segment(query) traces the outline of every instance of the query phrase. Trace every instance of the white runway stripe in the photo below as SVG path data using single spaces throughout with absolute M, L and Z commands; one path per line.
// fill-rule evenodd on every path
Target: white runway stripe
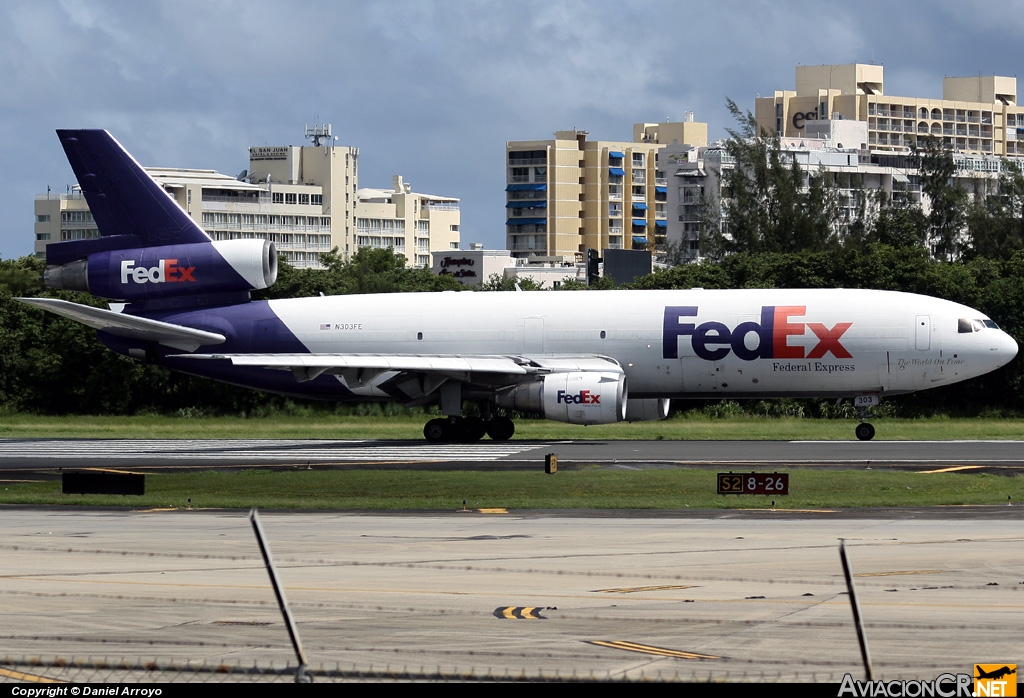
M 543 446 L 539 444 L 498 443 L 487 440 L 472 444 L 442 444 L 333 440 L 64 440 L 0 439 L 0 459 L 61 459 L 148 460 L 223 460 L 260 462 L 309 461 L 398 461 L 402 460 L 431 461 L 463 460 L 490 461 Z

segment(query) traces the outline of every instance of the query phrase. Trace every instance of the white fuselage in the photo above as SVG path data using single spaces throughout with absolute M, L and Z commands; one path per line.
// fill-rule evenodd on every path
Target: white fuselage
M 1016 342 L 979 312 L 960 304 L 921 295 L 870 290 L 691 290 L 560 292 L 460 292 L 322 297 L 270 301 L 270 309 L 309 352 L 319 354 L 371 354 L 573 356 L 602 355 L 615 359 L 626 373 L 630 397 L 694 397 L 847 396 L 868 393 L 903 393 L 956 382 L 992 371 L 1010 361 L 1017 352 Z M 965 332 L 963 322 L 976 324 Z

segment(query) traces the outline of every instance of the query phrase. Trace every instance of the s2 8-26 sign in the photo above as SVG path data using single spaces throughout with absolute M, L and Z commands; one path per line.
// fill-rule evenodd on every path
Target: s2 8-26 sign
M 717 473 L 717 494 L 723 494 L 789 495 L 789 473 Z

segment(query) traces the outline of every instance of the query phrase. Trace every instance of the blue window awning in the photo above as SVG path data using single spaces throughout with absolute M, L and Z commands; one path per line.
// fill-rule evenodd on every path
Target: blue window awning
M 519 208 L 546 208 L 547 204 L 547 200 L 518 200 L 516 201 L 511 201 L 506 204 L 506 208 L 514 209 Z
M 647 223 L 645 219 L 641 219 L 633 218 L 632 221 L 632 225 L 638 227 L 646 227 Z
M 615 176 L 624 176 L 625 172 L 623 168 L 615 167 L 609 167 L 609 174 Z
M 647 237 L 643 236 L 639 236 L 633 235 L 632 240 L 634 245 L 642 245 L 646 246 L 648 243 Z
M 505 191 L 546 191 L 546 183 L 523 183 L 519 184 L 511 184 L 506 187 Z
M 656 220 L 655 223 L 656 227 L 661 228 L 667 228 L 667 221 L 665 220 Z
M 638 202 L 634 202 L 632 205 L 633 210 L 638 211 L 644 211 L 648 210 L 647 204 Z
M 509 226 L 534 225 L 546 225 L 548 219 L 544 218 L 527 218 L 511 218 L 506 220 L 506 225 Z
M 620 159 L 624 158 L 624 153 L 620 151 L 610 151 L 609 153 L 609 157 L 612 158 L 616 158 Z
M 656 186 L 655 189 L 656 193 L 667 193 L 667 187 L 665 186 Z

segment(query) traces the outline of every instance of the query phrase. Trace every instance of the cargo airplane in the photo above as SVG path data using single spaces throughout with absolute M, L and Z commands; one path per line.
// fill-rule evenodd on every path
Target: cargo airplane
M 802 289 L 551 292 L 458 292 L 333 296 L 252 302 L 250 292 L 275 283 L 278 260 L 274 243 L 258 239 L 213 241 L 108 132 L 101 130 L 63 130 L 57 132 L 100 231 L 99 238 L 52 243 L 47 248 L 46 284 L 51 288 L 84 291 L 113 302 L 107 310 L 50 298 L 26 298 L 22 301 L 93 327 L 106 347 L 138 360 L 246 387 L 292 396 L 340 401 L 393 400 L 408 406 L 438 404 L 444 417 L 430 420 L 423 429 L 427 441 L 507 440 L 514 434 L 513 420 L 497 414 L 497 407 L 583 425 L 666 418 L 672 398 L 745 398 L 808 397 L 852 399 L 861 413 L 855 436 L 866 441 L 875 435 L 868 411 L 880 398 L 959 382 L 995 370 L 1014 358 L 1018 345 L 987 316 L 964 305 L 921 295 L 876 290 Z M 480 416 L 463 416 L 465 402 L 477 402 Z

